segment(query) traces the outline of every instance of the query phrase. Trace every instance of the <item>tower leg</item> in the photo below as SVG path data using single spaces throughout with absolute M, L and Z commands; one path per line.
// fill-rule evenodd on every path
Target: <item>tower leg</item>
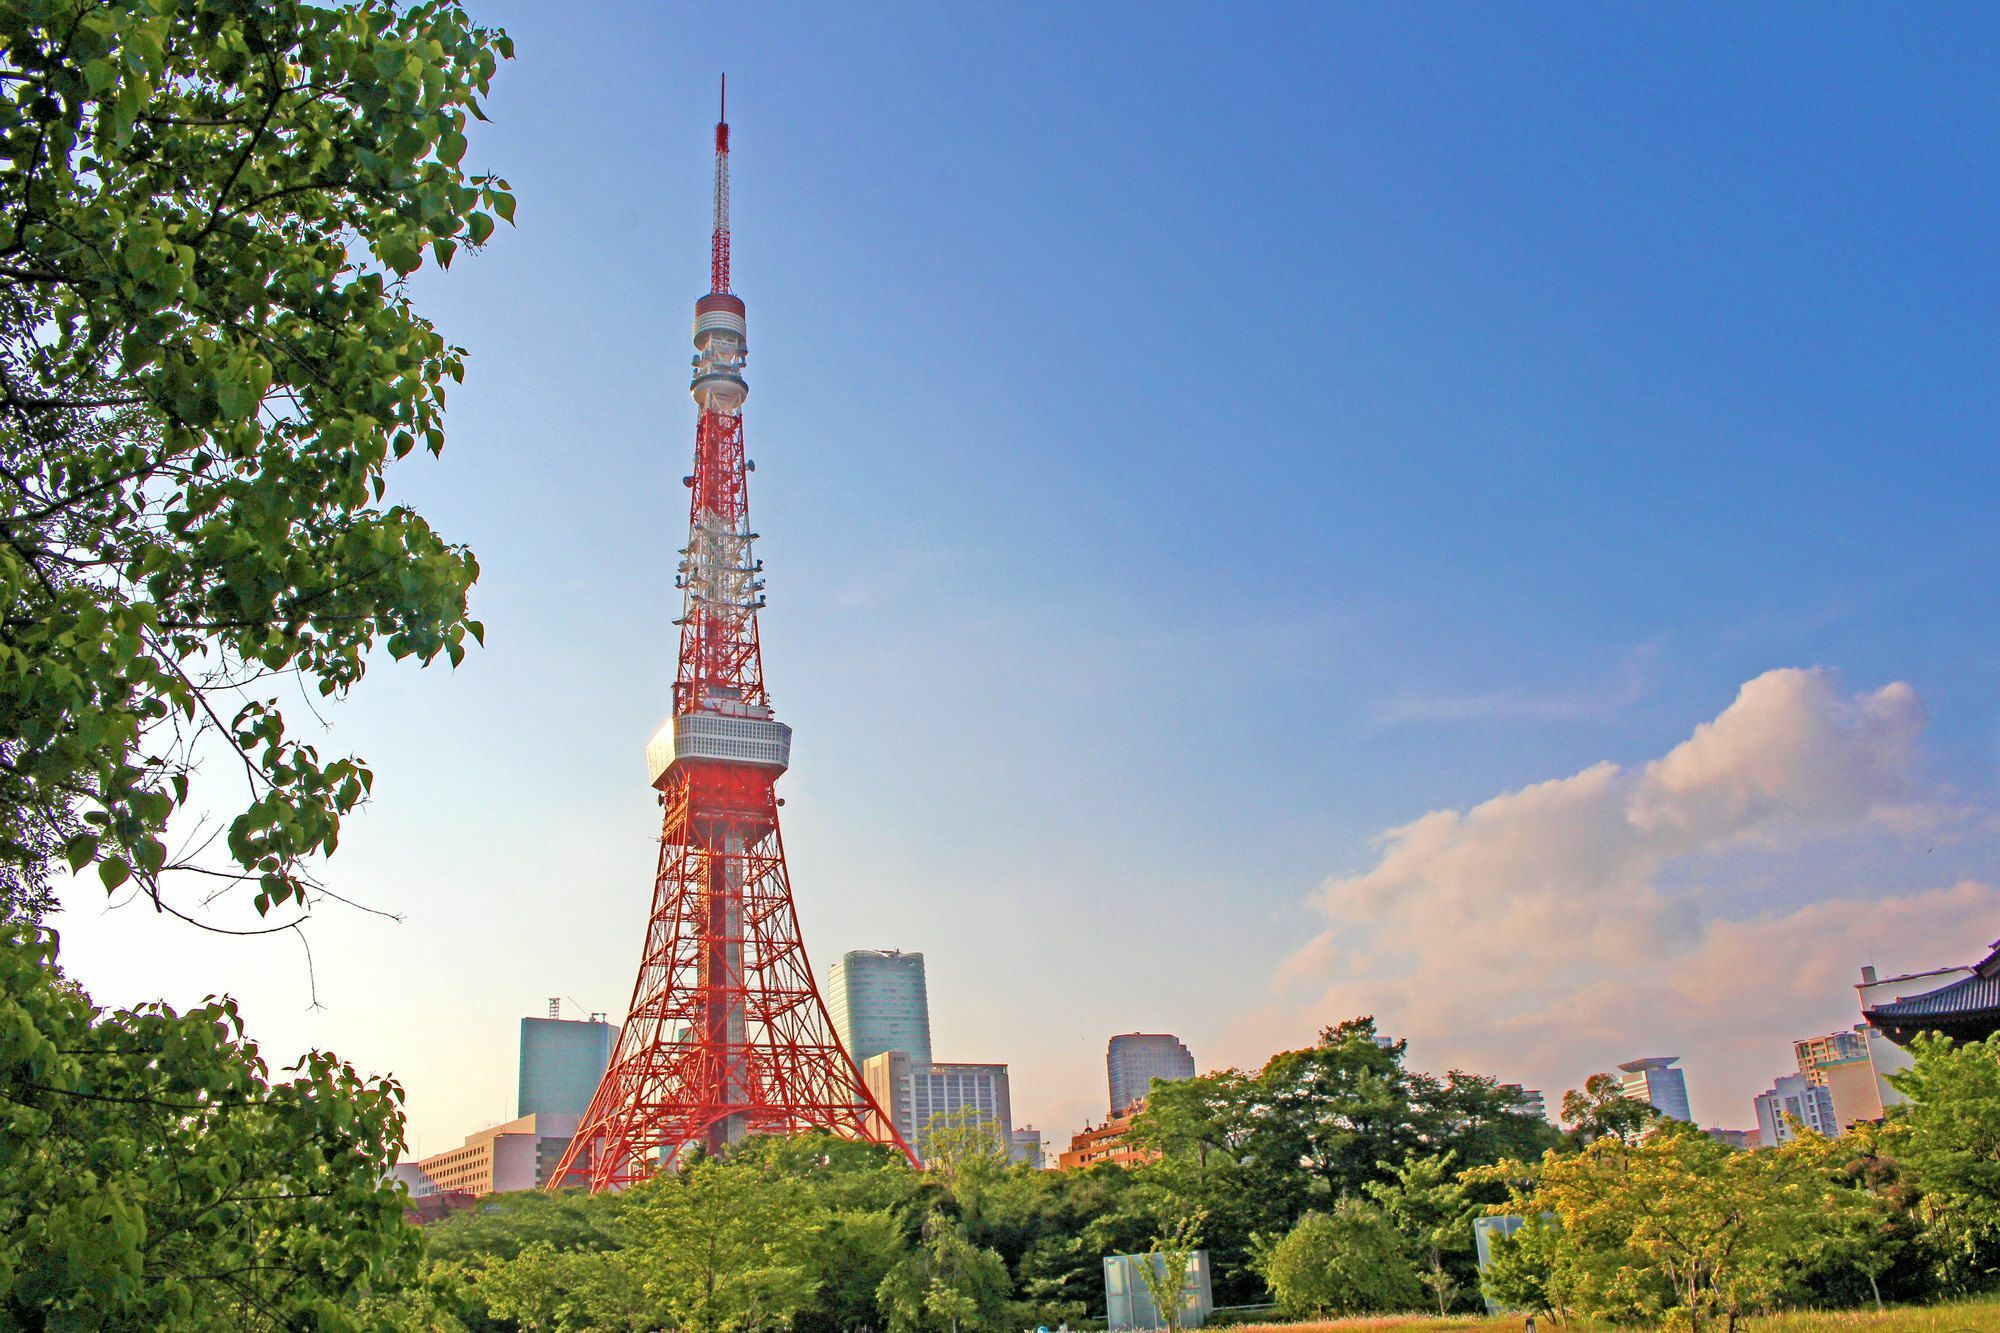
M 666 813 L 647 944 L 626 1020 L 609 1066 L 550 1185 L 614 1189 L 674 1165 L 690 1146 L 721 1154 L 750 1133 L 792 1133 L 814 1128 L 909 1149 L 867 1090 L 831 1024 L 799 935 L 769 776 L 746 783 L 738 769 L 718 777 L 698 770 L 670 774 L 663 783 Z

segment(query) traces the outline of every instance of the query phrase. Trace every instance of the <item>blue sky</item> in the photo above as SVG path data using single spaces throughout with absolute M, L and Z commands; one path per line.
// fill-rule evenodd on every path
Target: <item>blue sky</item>
M 381 670 L 333 714 L 336 739 L 379 767 L 376 804 L 345 838 L 329 880 L 404 922 L 326 910 L 311 925 L 320 1009 L 309 1009 L 297 942 L 212 941 L 73 893 L 62 922 L 69 965 L 108 1002 L 236 990 L 274 1055 L 319 1043 L 404 1078 L 422 1151 L 512 1113 L 514 1021 L 559 994 L 615 1013 L 628 995 L 648 893 L 655 814 L 639 751 L 669 704 L 673 558 L 685 521 L 687 322 L 706 280 L 708 141 L 718 71 L 731 77 L 738 289 L 750 306 L 752 501 L 770 579 L 766 667 L 780 715 L 798 730 L 785 830 L 806 936 L 820 968 L 854 946 L 927 952 L 938 1057 L 1013 1062 L 1018 1117 L 1064 1135 L 1101 1110 L 1105 1037 L 1138 1027 L 1181 1033 L 1204 1066 L 1255 1061 L 1365 1007 L 1414 1037 L 1418 1064 L 1459 1063 L 1558 1092 L 1613 1059 L 1682 1049 L 1698 1117 L 1738 1125 L 1797 1035 L 1853 1022 L 1852 972 L 1960 961 L 1998 935 L 1995 446 L 2000 419 L 2000 166 L 1992 9 L 1826 7 L 560 6 L 476 3 L 518 41 L 469 160 L 515 184 L 519 227 L 417 286 L 425 309 L 473 355 L 443 460 L 403 467 L 398 491 L 479 554 L 490 647 L 455 673 Z M 1688 812 L 1685 843 L 1567 843 L 1531 821 L 1540 868 L 1488 867 L 1469 837 L 1465 874 L 1522 898 L 1572 873 L 1553 904 L 1671 900 L 1658 934 L 1521 947 L 1539 917 L 1444 935 L 1461 951 L 1504 939 L 1549 994 L 1503 1026 L 1454 1023 L 1453 956 L 1412 952 L 1385 897 L 1452 913 L 1451 878 L 1390 832 L 1437 810 L 1512 830 L 1520 790 L 1619 765 L 1612 785 L 1546 788 L 1629 829 L 1664 798 L 1644 769 L 1674 752 L 1768 801 Z M 1731 1035 L 1672 979 L 1727 974 L 1723 932 L 1756 928 L 1782 1005 Z

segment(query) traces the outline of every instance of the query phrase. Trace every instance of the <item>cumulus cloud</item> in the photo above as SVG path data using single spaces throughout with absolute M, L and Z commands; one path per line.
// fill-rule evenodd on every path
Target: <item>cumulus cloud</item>
M 1313 900 L 1327 927 L 1290 958 L 1282 974 L 1316 1022 L 1372 1011 L 1389 1031 L 1410 1036 L 1427 1064 L 1467 1066 L 1542 1083 L 1551 1094 L 1622 1058 L 1683 1053 L 1698 1114 L 1745 1124 L 1750 1096 L 1787 1065 L 1791 1038 L 1855 1021 L 1850 985 L 1884 940 L 1916 962 L 1957 961 L 2000 931 L 2000 892 L 1972 880 L 1886 897 L 1856 888 L 1805 895 L 1746 895 L 1745 878 L 1785 879 L 1786 861 L 1837 844 L 1867 845 L 1949 825 L 1967 813 L 1933 799 L 1913 774 L 1925 714 L 1913 689 L 1901 683 L 1849 696 L 1828 671 L 1779 669 L 1750 680 L 1724 711 L 1662 757 L 1633 769 L 1606 762 L 1460 810 L 1438 810 L 1381 835 L 1379 861 L 1364 873 L 1330 880 Z M 1743 858 L 1763 858 L 1752 876 Z

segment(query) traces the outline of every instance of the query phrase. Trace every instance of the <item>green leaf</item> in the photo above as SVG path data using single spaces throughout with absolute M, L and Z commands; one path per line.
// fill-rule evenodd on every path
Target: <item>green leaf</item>
M 67 841 L 64 851 L 66 859 L 72 872 L 77 872 L 96 856 L 99 846 L 99 838 L 87 833 L 79 833 Z
M 399 274 L 409 274 L 421 265 L 421 255 L 416 245 L 403 235 L 396 235 L 382 239 L 375 247 L 382 260 Z
M 123 856 L 113 855 L 99 862 L 98 867 L 99 876 L 107 892 L 115 890 L 130 878 L 131 868 Z

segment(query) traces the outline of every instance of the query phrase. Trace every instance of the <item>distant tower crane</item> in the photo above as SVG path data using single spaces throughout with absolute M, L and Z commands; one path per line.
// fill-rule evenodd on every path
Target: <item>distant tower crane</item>
M 744 301 L 731 292 L 727 101 L 716 127 L 711 289 L 695 306 L 692 394 L 699 408 L 687 546 L 681 550 L 676 581 L 684 600 L 672 716 L 647 747 L 648 772 L 665 812 L 651 915 L 629 1011 L 611 1061 L 550 1184 L 610 1189 L 669 1168 L 692 1146 L 719 1153 L 748 1134 L 822 1129 L 909 1149 L 865 1085 L 830 1021 L 801 940 L 779 831 L 774 782 L 788 767 L 791 729 L 774 718 L 763 680 L 757 613 L 764 604 L 762 564 L 752 556 L 742 425 L 746 329 Z

